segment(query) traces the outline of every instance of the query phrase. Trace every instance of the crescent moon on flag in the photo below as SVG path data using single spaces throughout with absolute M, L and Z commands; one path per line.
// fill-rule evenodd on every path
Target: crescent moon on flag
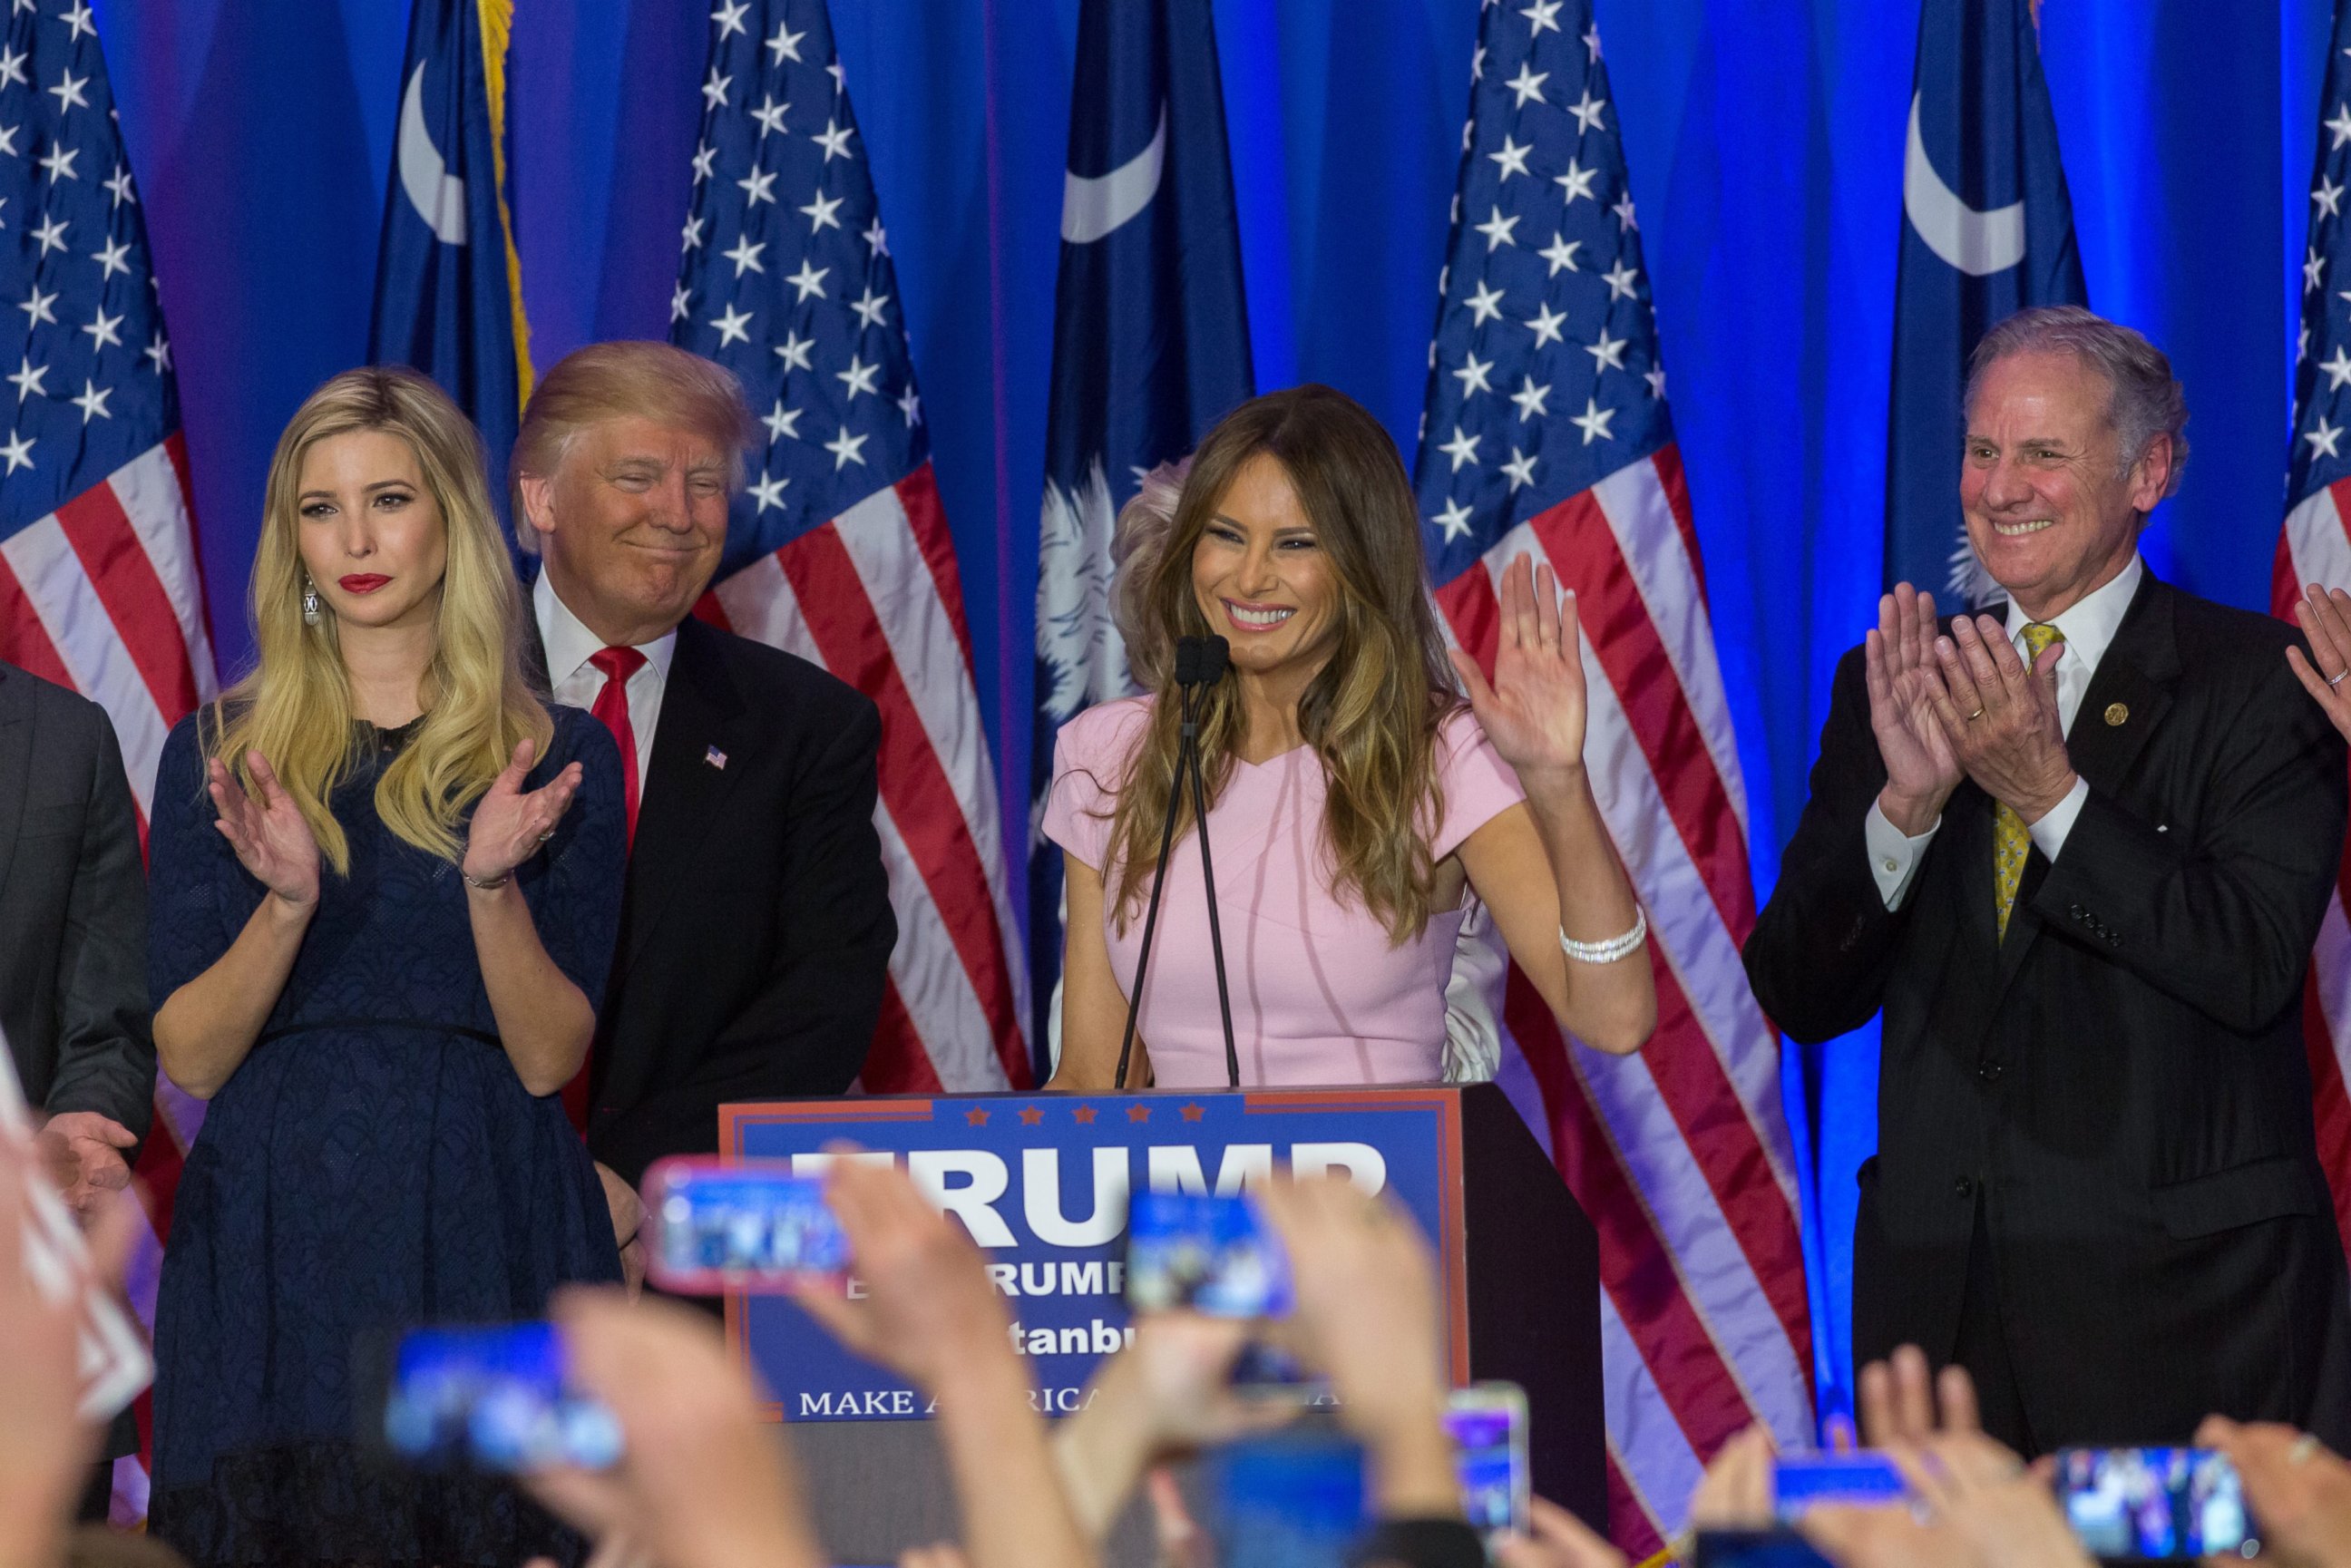
M 399 129 L 396 159 L 402 187 L 410 203 L 441 243 L 464 246 L 467 239 L 465 182 L 447 173 L 445 161 L 434 143 L 425 122 L 422 88 L 426 64 L 420 63 L 411 77 L 404 96 Z
M 2016 266 L 2024 256 L 2026 246 L 2024 204 L 2021 201 L 1987 212 L 1972 208 L 1939 177 L 1925 148 L 1920 125 L 1920 96 L 1915 93 L 1909 117 L 1904 182 L 1904 209 L 1911 225 L 1935 256 L 1959 271 L 1976 277 L 1989 276 Z
M 1156 195 L 1163 173 L 1166 131 L 1166 111 L 1163 103 L 1153 140 L 1142 152 L 1106 174 L 1091 178 L 1066 172 L 1061 237 L 1069 244 L 1090 244 L 1104 238 L 1140 214 Z

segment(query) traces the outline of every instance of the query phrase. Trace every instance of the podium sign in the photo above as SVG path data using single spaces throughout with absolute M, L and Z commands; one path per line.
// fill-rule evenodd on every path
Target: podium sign
M 852 1099 L 726 1106 L 721 1112 L 720 1149 L 732 1157 L 791 1161 L 802 1175 L 824 1168 L 827 1145 L 845 1140 L 907 1169 L 929 1198 L 960 1220 L 978 1244 L 1012 1318 L 1038 1408 L 1051 1416 L 1074 1411 L 1097 1362 L 1126 1342 L 1123 1267 L 1128 1193 L 1141 1187 L 1232 1193 L 1267 1178 L 1275 1167 L 1342 1173 L 1367 1190 L 1391 1193 L 1437 1249 L 1455 1381 L 1468 1381 L 1458 1092 L 1438 1089 Z M 795 1423 L 925 1419 L 925 1399 L 895 1375 L 852 1354 L 785 1298 L 736 1296 L 726 1302 L 729 1343 L 753 1364 L 776 1399 L 768 1414 Z

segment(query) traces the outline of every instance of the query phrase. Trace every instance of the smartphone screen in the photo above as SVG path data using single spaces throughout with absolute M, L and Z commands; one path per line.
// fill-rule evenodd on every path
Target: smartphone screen
M 1139 1312 L 1186 1309 L 1212 1316 L 1243 1318 L 1281 1317 L 1292 1311 L 1293 1294 L 1285 1249 L 1249 1197 L 1144 1191 L 1132 1195 L 1129 1220 L 1126 1290 L 1129 1305 Z
M 778 1293 L 810 1277 L 839 1277 L 849 1270 L 850 1251 L 846 1238 L 825 1201 L 821 1180 L 794 1176 L 788 1162 L 727 1162 L 698 1158 L 672 1158 L 658 1162 L 647 1171 L 647 1274 L 659 1288 L 674 1294 L 721 1294 L 729 1291 Z
M 381 1433 L 394 1456 L 423 1468 L 473 1468 L 512 1473 L 565 1465 L 601 1469 L 618 1462 L 623 1447 L 620 1426 L 601 1404 L 569 1386 L 567 1352 L 559 1332 L 550 1322 L 538 1322 L 506 1325 L 417 1329 L 402 1336 L 393 1354 Z
M 2145 1560 L 2192 1559 L 2209 1555 L 2255 1556 L 2260 1540 L 2245 1504 L 2241 1481 L 2230 1459 L 2215 1451 L 2188 1448 L 2063 1449 L 2056 1458 L 2058 1500 L 2079 1542 L 2094 1557 Z
M 1233 1443 L 1215 1451 L 1207 1460 L 1213 1505 L 1208 1526 L 1217 1546 L 1216 1562 L 1223 1568 L 1343 1568 L 1350 1551 L 1370 1525 L 1362 1448 L 1334 1433 L 1293 1431 Z
M 1525 1533 L 1529 1528 L 1531 1486 L 1527 1448 L 1527 1406 L 1523 1391 L 1514 1384 L 1488 1381 L 1451 1393 L 1445 1424 L 1454 1442 L 1467 1521 L 1488 1538 L 1504 1531 Z
M 1774 1515 L 1782 1522 L 1792 1522 L 1808 1507 L 1823 1503 L 1880 1505 L 1902 1500 L 1909 1490 L 1903 1475 L 1888 1458 L 1879 1453 L 1859 1452 L 1844 1454 L 1819 1454 L 1778 1458 L 1773 1466 Z

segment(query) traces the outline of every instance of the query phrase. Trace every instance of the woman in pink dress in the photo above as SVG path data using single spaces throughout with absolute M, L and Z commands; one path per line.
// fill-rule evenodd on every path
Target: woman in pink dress
M 1231 643 L 1231 671 L 1204 696 L 1199 740 L 1239 1080 L 1242 1085 L 1401 1083 L 1438 1080 L 1456 939 L 1474 899 L 1486 904 L 1513 957 L 1566 1030 L 1595 1048 L 1628 1054 L 1647 1040 L 1656 1018 L 1644 917 L 1605 833 L 1583 764 L 1586 701 L 1573 596 L 1562 607 L 1552 572 L 1520 556 L 1503 574 L 1495 679 L 1443 643 L 1429 603 L 1415 497 L 1394 444 L 1366 410 L 1332 389 L 1310 384 L 1257 398 L 1228 414 L 1201 443 L 1167 523 L 1123 526 L 1117 602 L 1133 672 L 1152 695 L 1097 706 L 1061 730 L 1043 831 L 1064 850 L 1068 909 L 1058 1089 L 1113 1088 L 1181 731 L 1172 677 L 1176 638 L 1216 634 Z M 1189 805 L 1181 808 L 1140 1007 L 1128 1085 L 1222 1086 L 1228 1078 L 1203 880 Z

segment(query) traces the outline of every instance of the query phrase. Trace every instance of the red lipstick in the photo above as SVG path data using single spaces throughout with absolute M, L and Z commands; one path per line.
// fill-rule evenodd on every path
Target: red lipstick
M 339 585 L 347 592 L 364 595 L 374 591 L 385 585 L 391 580 L 390 577 L 381 574 L 364 573 L 347 575 L 338 580 Z

